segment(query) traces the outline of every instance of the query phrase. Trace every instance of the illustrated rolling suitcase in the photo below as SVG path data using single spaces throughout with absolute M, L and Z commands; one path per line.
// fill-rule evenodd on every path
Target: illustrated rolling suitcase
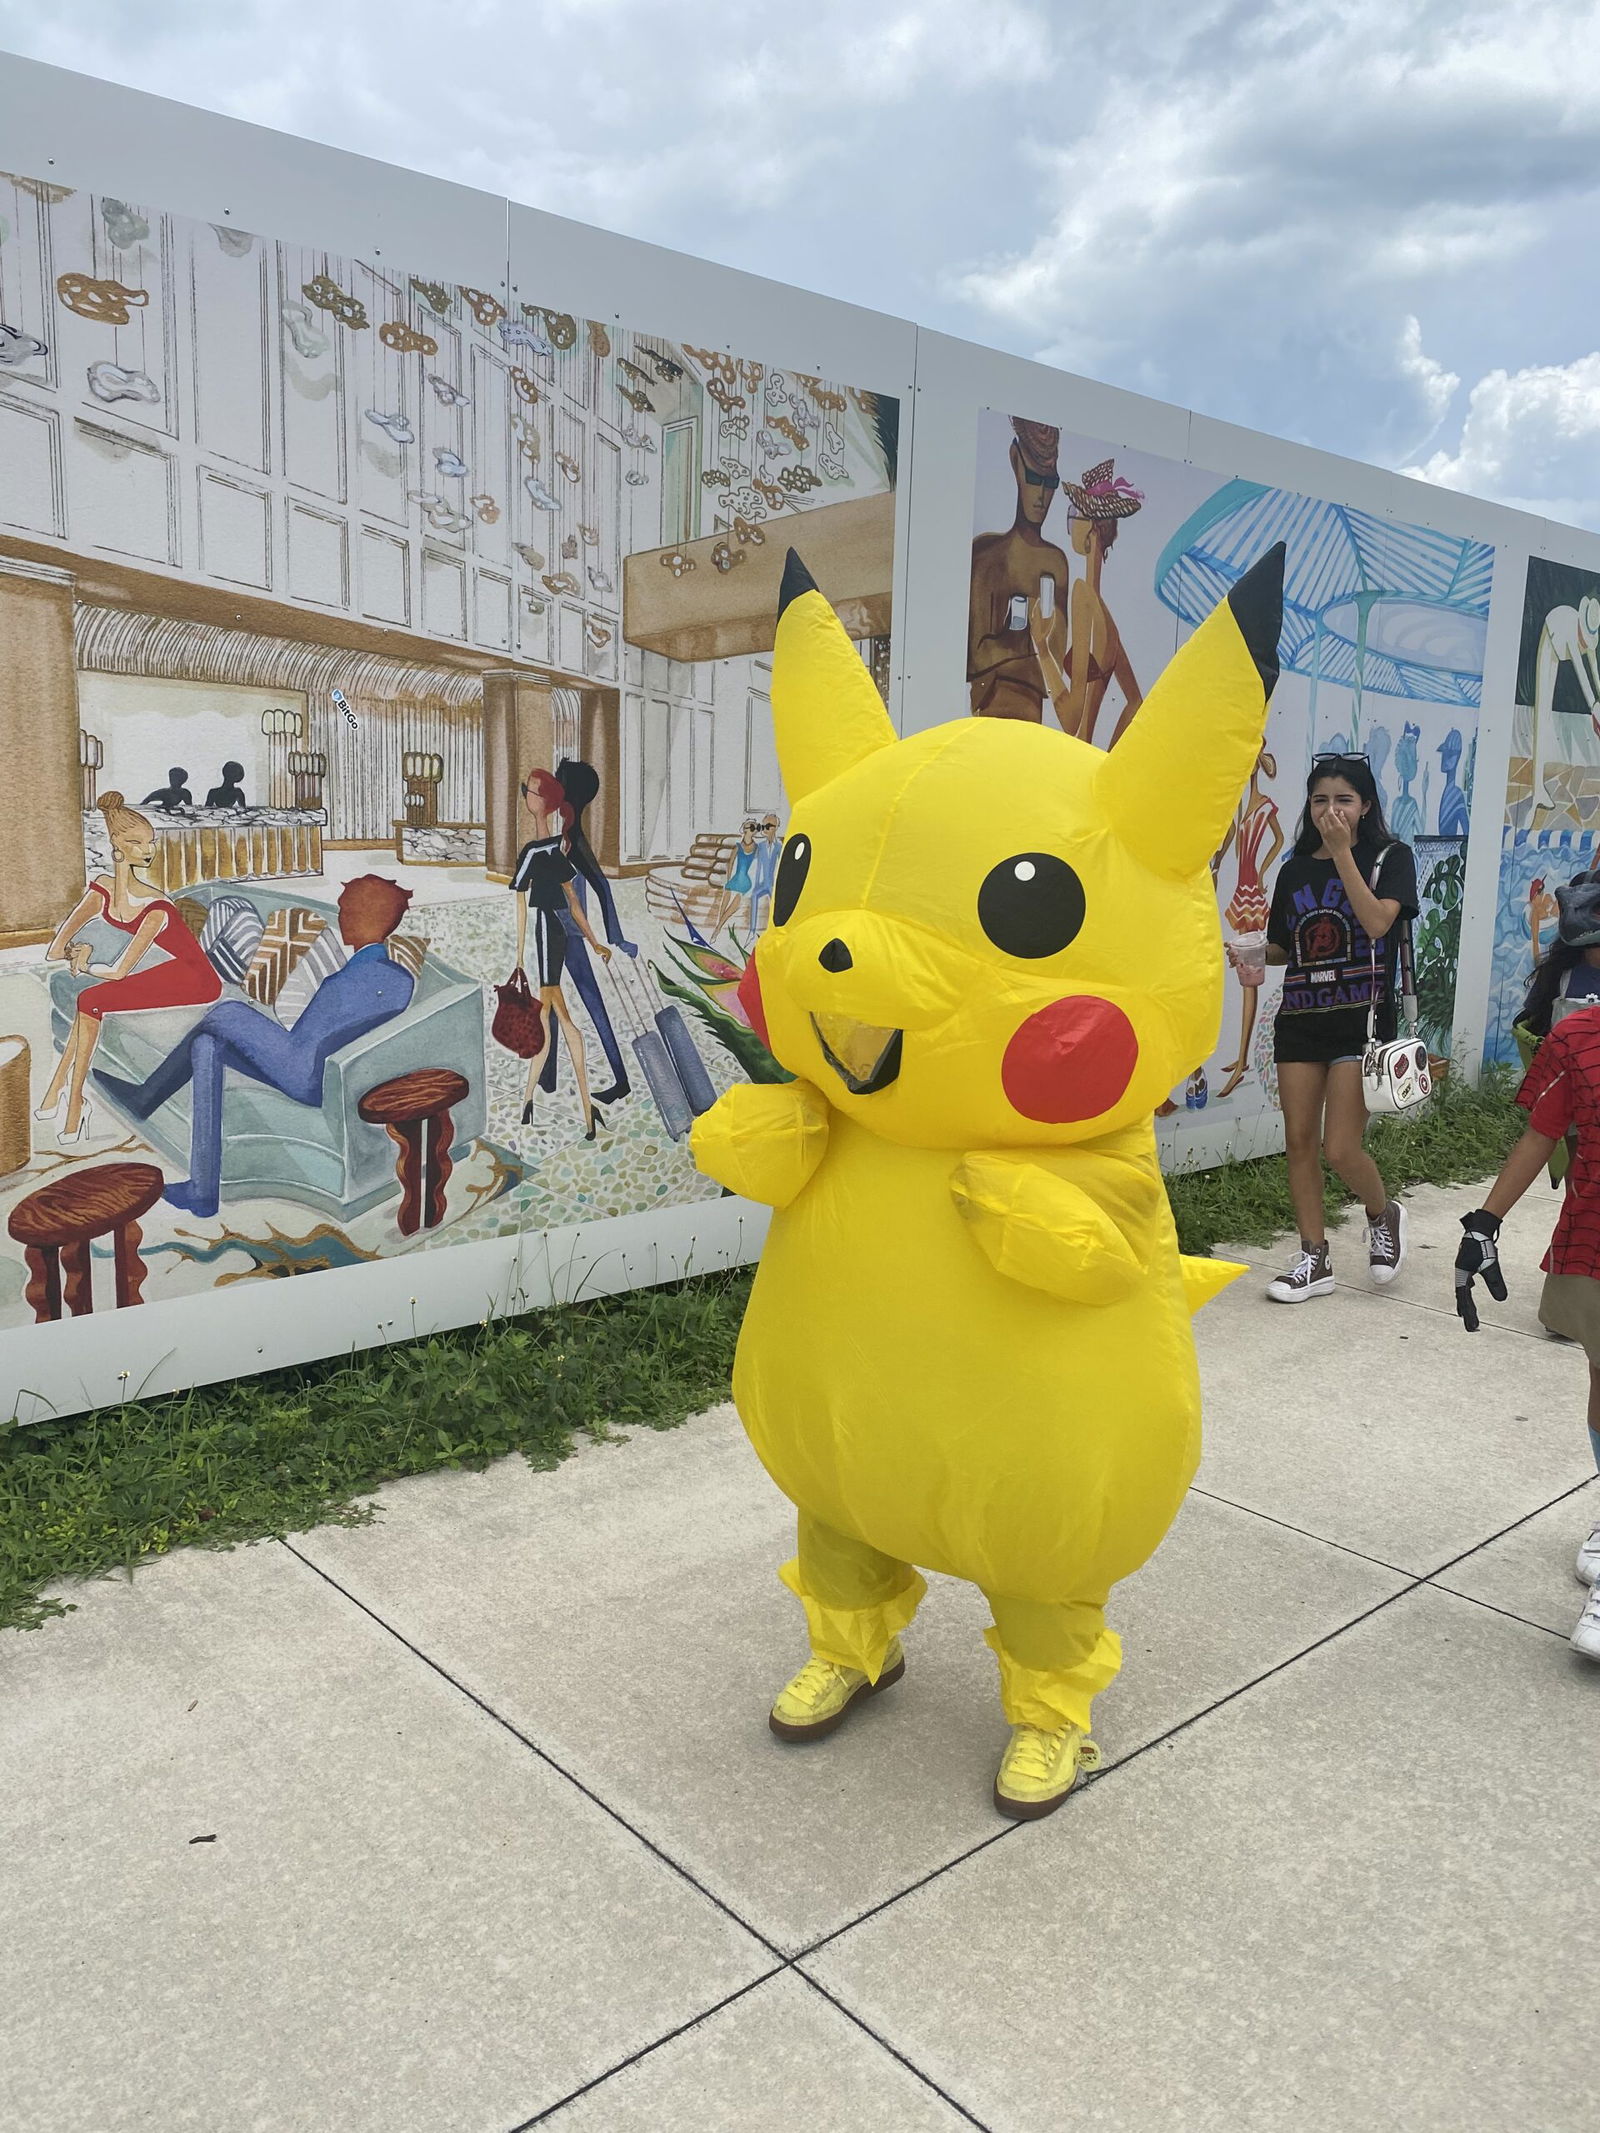
M 618 1019 L 627 1035 L 636 1061 L 669 1136 L 676 1142 L 688 1134 L 696 1113 L 663 1032 L 642 996 L 643 982 L 630 959 L 616 953 L 606 967 L 619 1010 Z

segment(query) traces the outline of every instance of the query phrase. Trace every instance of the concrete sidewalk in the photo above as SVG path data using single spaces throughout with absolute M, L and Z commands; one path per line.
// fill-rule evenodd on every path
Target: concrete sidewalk
M 1410 1262 L 1393 1290 L 1370 1291 L 1355 1229 L 1335 1241 L 1341 1291 L 1301 1312 L 1269 1307 L 1254 1274 L 1198 1319 L 1209 1443 L 1198 1485 L 1158 1558 L 1113 1598 L 1126 1669 L 1096 1714 L 1106 1769 L 1043 1825 L 1000 1823 L 988 1794 L 1004 1731 L 977 1595 L 939 1578 L 909 1639 L 907 1679 L 825 1744 L 785 1750 L 764 1726 L 770 1695 L 802 1654 L 797 1608 L 774 1579 L 792 1524 L 727 1409 L 535 1473 L 519 1460 L 386 1488 L 380 1524 L 218 1554 L 189 1552 L 74 1594 L 79 1612 L 0 1646 L 0 2133 L 502 2133 L 543 2121 L 567 2133 L 1096 2128 L 1098 2133 L 1254 2128 L 1585 2133 L 1594 2120 L 1600 1673 L 1565 1644 L 1582 1603 L 1571 1556 L 1600 1509 L 1585 1433 L 1583 1356 L 1540 1335 L 1537 1263 L 1554 1205 L 1534 1196 L 1507 1227 L 1510 1298 L 1469 1341 L 1451 1314 L 1456 1219 L 1482 1192 L 1413 1194 Z

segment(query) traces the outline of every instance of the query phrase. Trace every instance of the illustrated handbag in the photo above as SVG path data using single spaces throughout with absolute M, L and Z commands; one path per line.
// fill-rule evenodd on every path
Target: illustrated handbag
M 1433 1080 L 1428 1049 L 1416 1033 L 1416 997 L 1410 976 L 1401 979 L 1408 1035 L 1380 1044 L 1375 1028 L 1379 978 L 1377 944 L 1373 942 L 1367 1040 L 1362 1062 L 1363 1095 L 1368 1115 L 1402 1115 L 1429 1099 L 1433 1093 Z M 1403 933 L 1400 944 L 1402 966 L 1409 970 L 1408 937 Z M 1381 854 L 1368 883 L 1375 894 L 1382 861 Z
M 543 1050 L 545 1035 L 544 1017 L 540 1004 L 532 991 L 525 971 L 519 965 L 506 983 L 494 987 L 497 1003 L 491 1027 L 493 1040 L 519 1058 L 531 1060 Z

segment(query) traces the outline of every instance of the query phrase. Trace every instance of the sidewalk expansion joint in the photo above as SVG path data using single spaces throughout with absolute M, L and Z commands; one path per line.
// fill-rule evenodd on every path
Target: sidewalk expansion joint
M 534 2114 L 509 2129 L 509 2133 L 529 2133 L 530 2128 L 547 2121 L 579 2099 L 676 2040 L 688 2034 L 791 1967 L 790 1963 L 781 1963 L 657 2037 Z
M 751 1938 L 783 1967 L 787 1962 L 784 1951 L 722 1898 L 703 1884 L 690 1870 L 511 1721 L 370 1607 L 288 1542 L 281 1542 L 288 1552 L 476 1708 L 554 1772 Z
M 1189 1493 L 1295 1534 L 1405 1578 L 1413 1578 L 1421 1574 L 1297 1524 L 1256 1507 L 1222 1495 L 1216 1491 L 1191 1484 Z

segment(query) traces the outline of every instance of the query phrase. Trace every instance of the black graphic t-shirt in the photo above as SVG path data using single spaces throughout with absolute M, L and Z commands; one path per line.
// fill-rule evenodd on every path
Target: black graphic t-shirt
M 1373 944 L 1357 918 L 1333 859 L 1289 857 L 1277 873 L 1267 931 L 1269 942 L 1285 951 L 1288 959 L 1278 1019 L 1315 1017 L 1317 1032 L 1353 1055 L 1364 1048 L 1373 986 Z M 1400 903 L 1400 918 L 1377 947 L 1377 1035 L 1386 1042 L 1396 1036 L 1396 972 L 1401 924 L 1418 913 L 1414 856 L 1408 846 L 1398 841 L 1385 846 L 1380 858 L 1358 847 L 1358 862 L 1374 896 Z

